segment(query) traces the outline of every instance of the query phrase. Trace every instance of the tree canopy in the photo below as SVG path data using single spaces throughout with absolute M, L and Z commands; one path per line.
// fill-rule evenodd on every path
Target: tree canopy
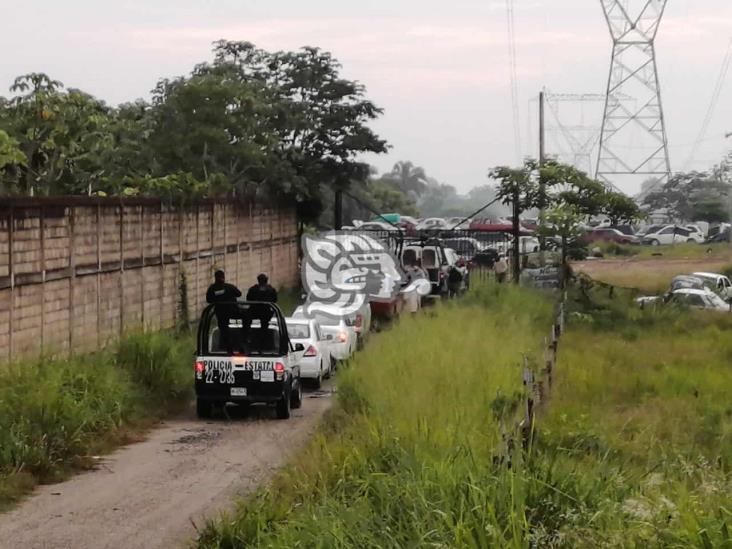
M 712 174 L 701 172 L 680 173 L 673 176 L 667 183 L 646 195 L 643 200 L 644 205 L 649 211 L 660 210 L 666 210 L 671 218 L 678 221 L 706 221 L 710 223 L 729 221 L 729 206 L 728 201 L 732 187 L 732 182 L 725 180 L 725 169 L 718 169 Z
M 189 76 L 159 80 L 152 93 L 152 99 L 113 107 L 79 90 L 68 89 L 45 74 L 33 73 L 18 77 L 11 89 L 12 98 L 0 98 L 0 191 L 4 194 L 50 195 L 71 194 L 148 195 L 172 198 L 189 196 L 286 197 L 314 206 L 321 203 L 323 189 L 366 183 L 370 167 L 357 159 L 363 153 L 384 153 L 388 146 L 368 126 L 382 111 L 366 98 L 363 85 L 340 76 L 341 65 L 328 52 L 309 47 L 293 52 L 267 52 L 247 42 L 218 41 L 214 46 L 213 61 L 197 65 Z

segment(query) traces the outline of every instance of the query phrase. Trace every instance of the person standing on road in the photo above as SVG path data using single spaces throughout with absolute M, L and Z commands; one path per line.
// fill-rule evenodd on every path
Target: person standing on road
M 225 274 L 223 270 L 217 270 L 214 275 L 214 283 L 209 286 L 206 295 L 206 299 L 209 304 L 214 304 L 215 313 L 217 318 L 221 344 L 229 354 L 233 354 L 234 341 L 229 326 L 231 318 L 242 318 L 235 301 L 242 295 L 240 290 L 234 285 L 226 283 L 225 278 Z
M 501 283 L 505 282 L 508 270 L 508 264 L 505 257 L 502 253 L 494 265 L 494 270 L 496 277 L 497 282 Z
M 424 279 L 428 279 L 427 273 L 420 267 L 418 259 L 414 259 L 405 266 L 406 282 L 407 286 L 417 280 Z M 414 290 L 405 294 L 406 311 L 416 315 L 421 307 L 421 297 L 417 291 Z
M 456 265 L 452 265 L 449 269 L 448 276 L 448 294 L 450 298 L 457 297 L 459 293 L 463 280 L 463 275 Z

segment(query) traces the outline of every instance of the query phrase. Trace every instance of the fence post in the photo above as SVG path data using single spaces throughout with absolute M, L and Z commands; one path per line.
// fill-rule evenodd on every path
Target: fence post
M 75 221 L 76 213 L 75 208 L 72 204 L 69 209 L 69 223 L 68 227 L 69 243 L 69 256 L 68 260 L 69 270 L 69 294 L 68 299 L 69 303 L 68 330 L 68 351 L 69 357 L 72 353 L 73 345 L 73 328 L 75 316 L 74 311 L 75 306 L 74 299 L 74 292 L 76 277 L 75 247 L 76 243 L 75 238 Z
M 97 348 L 101 348 L 101 315 L 100 311 L 101 303 L 101 267 L 102 265 L 101 258 L 101 204 L 98 201 L 96 211 L 96 227 L 97 231 L 96 236 L 96 255 L 97 261 L 96 284 L 96 310 L 97 320 L 96 324 L 97 336 Z
M 124 275 L 125 271 L 124 264 L 124 248 L 123 244 L 124 240 L 124 206 L 122 200 L 120 200 L 119 207 L 119 254 L 120 268 L 119 272 L 120 308 L 120 338 L 124 333 Z

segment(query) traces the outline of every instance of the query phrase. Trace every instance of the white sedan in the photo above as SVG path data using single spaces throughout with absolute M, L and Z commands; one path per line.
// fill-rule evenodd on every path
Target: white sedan
M 730 304 L 726 303 L 720 296 L 708 289 L 685 288 L 675 290 L 670 293 L 663 296 L 652 296 L 639 298 L 635 301 L 643 308 L 647 305 L 653 305 L 663 303 L 667 304 L 672 303 L 687 307 L 694 309 L 705 310 L 709 310 L 721 312 L 730 312 Z
M 332 355 L 331 350 L 333 339 L 332 335 L 324 333 L 317 321 L 313 319 L 297 318 L 289 317 L 286 321 L 289 338 L 293 344 L 301 343 L 305 350 L 300 361 L 300 378 L 314 380 L 315 388 L 320 388 L 323 379 L 330 378 L 334 371 L 335 365 L 335 359 Z
M 331 347 L 331 353 L 334 358 L 339 361 L 344 361 L 349 359 L 354 353 L 357 348 L 357 335 L 354 324 L 355 322 L 342 315 L 341 309 L 334 308 L 331 315 L 316 313 L 313 318 L 318 322 L 323 334 L 332 336 Z M 292 316 L 293 319 L 307 319 L 303 306 L 299 306 L 294 312 Z
M 717 273 L 699 272 L 695 272 L 692 276 L 702 279 L 714 287 L 722 298 L 726 300 L 732 300 L 732 282 L 727 276 Z

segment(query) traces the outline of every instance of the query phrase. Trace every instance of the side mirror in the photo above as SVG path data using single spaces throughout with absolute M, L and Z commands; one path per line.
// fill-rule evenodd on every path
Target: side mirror
M 295 352 L 304 352 L 305 350 L 304 345 L 301 343 L 295 343 L 293 348 Z

